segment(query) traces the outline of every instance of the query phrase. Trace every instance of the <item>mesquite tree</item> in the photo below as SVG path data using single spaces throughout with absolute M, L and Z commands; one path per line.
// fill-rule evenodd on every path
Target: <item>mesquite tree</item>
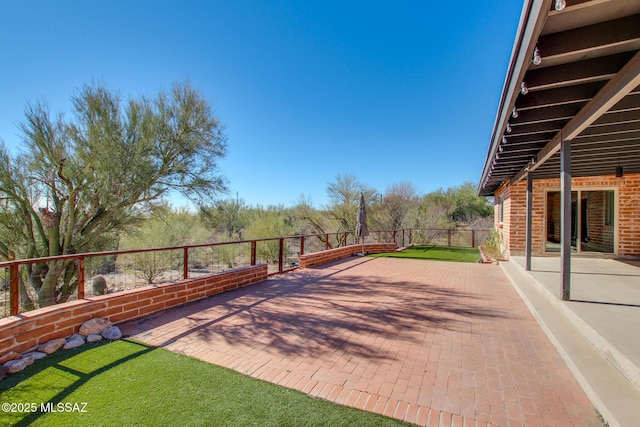
M 102 250 L 119 233 L 135 226 L 142 213 L 152 208 L 170 192 L 176 191 L 198 203 L 212 200 L 213 196 L 225 189 L 225 181 L 217 167 L 217 161 L 226 154 L 226 138 L 221 125 L 213 113 L 209 102 L 189 84 L 179 83 L 173 85 L 169 92 L 161 92 L 152 98 L 141 97 L 124 100 L 116 93 L 99 84 L 85 86 L 72 97 L 72 112 L 70 120 L 61 115 L 53 117 L 43 103 L 30 104 L 26 109 L 24 122 L 19 125 L 25 149 L 12 156 L 4 145 L 0 144 L 0 254 L 9 259 L 14 252 L 19 258 L 32 258 Z M 76 263 L 70 260 L 29 265 L 21 280 L 22 301 L 26 297 L 35 308 L 67 300 L 77 287 Z
M 390 185 L 380 198 L 380 202 L 372 213 L 371 218 L 372 226 L 382 230 L 398 230 L 411 227 L 412 213 L 416 211 L 419 200 L 415 189 L 412 183 L 406 182 Z

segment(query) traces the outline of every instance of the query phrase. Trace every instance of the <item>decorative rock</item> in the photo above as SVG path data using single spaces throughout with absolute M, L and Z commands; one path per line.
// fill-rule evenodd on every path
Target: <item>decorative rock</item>
M 22 357 L 26 357 L 28 356 L 32 357 L 33 360 L 38 360 L 43 358 L 47 356 L 47 354 L 43 352 L 36 351 L 32 351 L 32 352 L 27 353 Z
M 106 328 L 112 326 L 112 323 L 102 318 L 94 318 L 83 323 L 80 328 L 79 333 L 82 335 L 87 336 L 93 334 L 99 334 Z
M 7 373 L 7 369 L 2 365 L 0 365 L 0 381 L 5 378 Z
M 103 330 L 101 334 L 103 337 L 109 340 L 117 340 L 122 337 L 122 333 L 120 329 L 116 326 L 112 326 Z
M 90 342 L 88 343 L 99 341 L 103 339 L 102 335 L 98 334 L 91 334 L 87 336 L 87 342 Z
M 3 364 L 8 361 L 17 359 L 21 357 L 21 354 L 14 351 L 10 351 L 10 352 L 0 357 L 0 364 Z
M 46 354 L 51 354 L 58 350 L 65 345 L 67 339 L 61 338 L 57 339 L 54 339 L 47 342 L 38 346 L 37 349 L 38 352 L 42 352 Z
M 34 362 L 33 357 L 27 356 L 25 355 L 19 359 L 11 360 L 5 363 L 4 366 L 6 369 L 7 373 L 12 373 L 10 374 L 16 373 L 21 371 Z
M 69 338 L 63 348 L 67 350 L 81 346 L 85 343 L 85 340 L 82 335 L 76 334 L 75 334 Z

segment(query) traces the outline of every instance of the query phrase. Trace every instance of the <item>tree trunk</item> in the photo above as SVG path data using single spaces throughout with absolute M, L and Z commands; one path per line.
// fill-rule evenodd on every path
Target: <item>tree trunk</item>
M 66 301 L 73 292 L 77 286 L 77 282 L 71 282 L 72 277 L 65 277 L 64 273 L 72 262 L 73 264 L 73 260 L 49 261 L 49 268 L 43 282 L 39 293 L 40 307 L 44 307 L 58 303 L 57 297 L 60 296 Z M 60 289 L 58 291 L 58 287 L 61 277 L 63 282 Z

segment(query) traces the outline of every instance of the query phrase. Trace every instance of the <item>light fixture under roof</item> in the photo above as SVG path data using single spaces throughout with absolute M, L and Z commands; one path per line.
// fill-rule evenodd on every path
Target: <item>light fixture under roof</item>
M 507 123 L 506 131 L 507 133 L 511 133 L 512 131 L 512 129 L 509 123 Z
M 542 61 L 542 59 L 538 48 L 536 47 L 534 51 L 532 61 L 534 65 L 540 65 Z
M 503 136 L 502 139 L 502 144 L 506 144 L 507 142 L 507 140 L 505 136 Z
M 527 86 L 525 82 L 522 82 L 521 85 L 521 90 L 520 90 L 522 95 L 524 95 L 528 94 L 529 91 Z
M 555 6 L 554 6 L 556 11 L 562 11 L 566 6 L 566 0 L 555 0 Z
M 512 118 L 518 118 L 519 115 L 517 110 L 515 106 L 512 111 Z

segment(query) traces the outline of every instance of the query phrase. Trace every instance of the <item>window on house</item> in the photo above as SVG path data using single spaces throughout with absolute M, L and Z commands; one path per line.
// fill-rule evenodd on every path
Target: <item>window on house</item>
M 503 223 L 504 219 L 504 199 L 505 198 L 501 197 L 499 199 L 499 222 L 502 223 Z

